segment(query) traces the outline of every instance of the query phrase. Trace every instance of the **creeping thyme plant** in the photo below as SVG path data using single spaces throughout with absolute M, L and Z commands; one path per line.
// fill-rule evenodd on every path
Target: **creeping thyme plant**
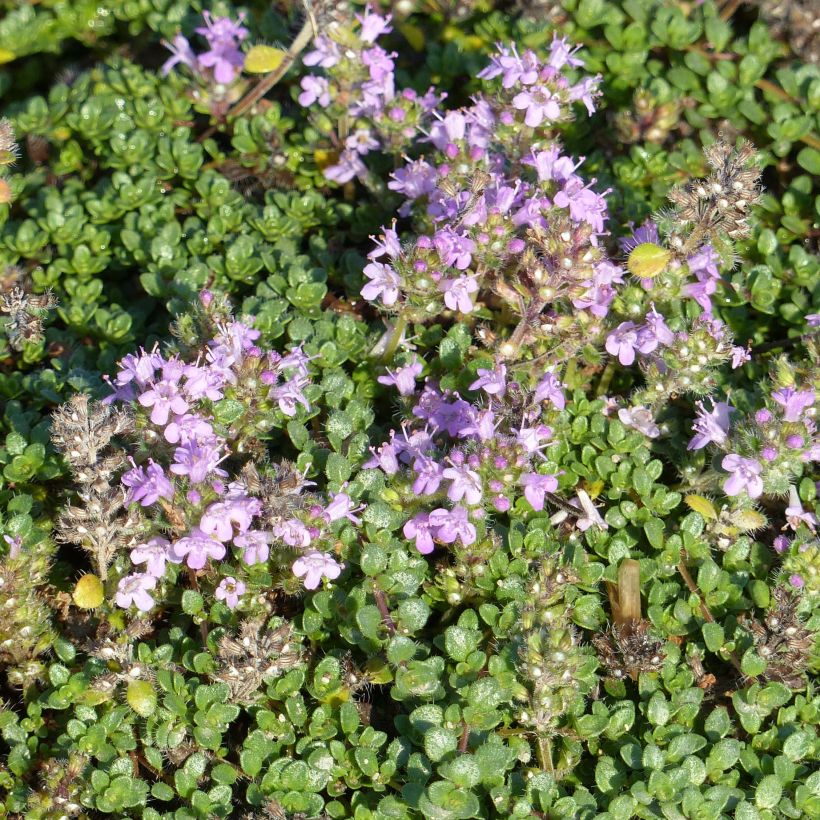
M 817 262 L 820 74 L 807 4 L 608 0 L 233 4 L 170 0 L 59 3 L 0 0 L 0 751 L 0 816 L 16 818 L 595 818 L 808 818 L 820 816 L 817 673 L 820 669 L 820 474 L 820 276 Z

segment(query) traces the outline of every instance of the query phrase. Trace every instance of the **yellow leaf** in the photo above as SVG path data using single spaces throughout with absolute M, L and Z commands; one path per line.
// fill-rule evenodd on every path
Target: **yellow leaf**
M 96 575 L 90 574 L 85 574 L 78 581 L 73 592 L 73 600 L 78 607 L 85 609 L 93 609 L 99 607 L 102 603 L 104 599 L 104 588 L 102 582 Z
M 695 495 L 687 495 L 684 499 L 685 503 L 694 511 L 698 513 L 705 518 L 713 520 L 717 519 L 717 512 L 711 502 L 703 496 Z
M 590 498 L 594 499 L 598 497 L 604 489 L 605 483 L 601 480 L 597 480 L 592 482 L 584 482 L 584 486 Z
M 314 152 L 314 159 L 319 170 L 323 170 L 328 167 L 335 164 L 338 159 L 338 154 L 335 150 L 316 149 Z
M 627 266 L 631 273 L 640 278 L 653 278 L 662 272 L 666 267 L 671 257 L 671 252 L 653 243 L 642 243 L 634 248 L 628 257 Z
M 270 46 L 262 45 L 255 45 L 245 54 L 244 70 L 249 73 L 256 74 L 265 74 L 276 70 L 281 64 L 287 52 Z
M 765 516 L 756 510 L 739 510 L 732 513 L 731 518 L 732 523 L 744 532 L 751 532 L 762 529 L 767 523 Z
M 135 712 L 142 717 L 150 717 L 156 709 L 157 705 L 157 695 L 155 689 L 149 681 L 143 680 L 134 680 L 128 685 L 126 697 L 128 703 Z
M 423 50 L 425 45 L 425 36 L 423 30 L 417 26 L 409 23 L 405 23 L 398 27 L 399 29 L 413 49 L 419 52 Z
M 16 60 L 16 55 L 11 51 L 4 48 L 0 48 L 0 64 L 2 64 Z

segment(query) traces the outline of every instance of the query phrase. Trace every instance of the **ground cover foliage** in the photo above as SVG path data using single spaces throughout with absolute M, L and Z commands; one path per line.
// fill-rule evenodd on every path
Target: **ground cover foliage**
M 0 26 L 0 630 L 0 812 L 9 817 L 488 818 L 799 818 L 820 816 L 818 661 L 817 416 L 820 381 L 818 30 L 810 2 L 412 2 L 384 6 L 131 0 L 116 3 L 1 0 Z

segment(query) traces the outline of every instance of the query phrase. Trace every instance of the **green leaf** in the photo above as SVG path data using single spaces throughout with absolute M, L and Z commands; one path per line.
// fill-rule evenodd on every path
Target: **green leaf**
M 807 171 L 811 174 L 816 176 L 820 176 L 820 151 L 811 147 L 804 147 L 797 155 L 797 162 Z
M 725 644 L 725 637 L 723 628 L 720 624 L 707 622 L 702 625 L 702 632 L 707 649 L 712 652 L 717 652 Z
M 782 787 L 778 779 L 775 775 L 769 775 L 762 778 L 755 791 L 755 803 L 759 808 L 768 809 L 774 808 L 780 801 L 782 794 Z

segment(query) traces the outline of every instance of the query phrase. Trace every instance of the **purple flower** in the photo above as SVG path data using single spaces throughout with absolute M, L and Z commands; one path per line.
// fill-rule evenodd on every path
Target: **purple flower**
M 352 134 L 345 139 L 345 148 L 352 151 L 360 155 L 365 155 L 379 147 L 379 142 L 373 138 L 371 131 L 367 128 L 359 128 Z
M 337 44 L 323 35 L 318 35 L 313 42 L 314 49 L 303 56 L 303 64 L 311 67 L 316 66 L 323 68 L 330 68 L 336 65 L 341 59 L 341 55 Z
M 421 456 L 413 463 L 413 468 L 416 473 L 416 477 L 412 486 L 413 493 L 417 495 L 431 495 L 437 492 L 443 477 L 444 468 L 436 461 L 426 456 Z
M 541 511 L 544 507 L 546 493 L 554 493 L 558 487 L 558 482 L 556 477 L 550 474 L 545 475 L 534 473 L 526 473 L 521 478 L 521 483 L 524 488 L 524 494 L 526 499 L 536 511 Z
M 185 560 L 187 566 L 193 569 L 202 569 L 209 559 L 220 560 L 226 555 L 225 545 L 196 527 L 187 535 L 173 543 L 171 550 L 172 556 L 180 561 Z
M 590 117 L 596 110 L 595 99 L 601 95 L 599 88 L 600 83 L 603 76 L 599 74 L 594 76 L 588 76 L 583 78 L 577 83 L 569 88 L 568 95 L 570 101 L 582 101 L 586 108 Z
M 221 443 L 217 438 L 200 441 L 188 440 L 175 449 L 174 460 L 170 467 L 170 471 L 176 475 L 187 475 L 191 483 L 197 484 L 203 482 L 212 474 L 226 476 L 226 472 L 218 467 L 219 463 L 226 458 L 227 454 L 220 456 L 220 449 Z
M 21 553 L 22 543 L 22 537 L 18 535 L 13 537 L 5 534 L 3 537 L 9 547 L 8 557 L 11 559 L 15 559 L 19 557 Z
M 419 513 L 404 524 L 403 531 L 404 536 L 409 539 L 415 539 L 415 546 L 419 553 L 426 555 L 434 551 L 434 544 L 432 535 L 430 529 L 429 516 L 424 513 Z
M 308 410 L 310 409 L 310 405 L 306 397 L 303 392 L 303 387 L 307 386 L 307 378 L 298 375 L 283 384 L 273 387 L 269 392 L 269 397 L 277 401 L 279 407 L 283 414 L 289 417 L 295 416 L 297 407 L 300 404 Z
M 322 517 L 329 523 L 345 518 L 355 524 L 359 524 L 362 521 L 354 514 L 366 508 L 364 505 L 354 506 L 352 500 L 346 493 L 341 492 L 336 494 L 331 493 L 332 499 L 330 503 L 325 507 L 322 513 Z
M 521 446 L 528 455 L 538 453 L 548 445 L 541 442 L 547 441 L 552 437 L 553 431 L 550 427 L 540 424 L 534 427 L 523 427 L 516 431 L 516 443 Z
M 121 483 L 130 489 L 126 498 L 126 503 L 137 501 L 144 507 L 151 506 L 161 497 L 169 501 L 174 499 L 174 489 L 169 479 L 165 476 L 162 467 L 149 458 L 147 469 L 136 465 L 131 458 L 133 468 L 121 476 Z
M 456 279 L 451 279 L 443 280 L 440 284 L 440 288 L 444 294 L 444 303 L 450 310 L 459 311 L 465 314 L 470 313 L 475 307 L 472 301 L 470 294 L 475 293 L 479 290 L 479 286 L 474 276 L 462 276 Z
M 197 400 L 205 398 L 211 401 L 218 401 L 223 395 L 221 388 L 224 382 L 220 374 L 210 368 L 193 365 L 189 365 L 184 368 L 185 382 L 183 390 L 187 397 L 193 400 Z
M 391 15 L 384 17 L 372 11 L 369 3 L 365 8 L 364 15 L 355 14 L 355 18 L 360 22 L 361 26 L 359 37 L 366 43 L 372 43 L 379 37 L 392 31 L 392 27 L 389 24 L 391 20 Z
M 189 67 L 192 71 L 197 72 L 197 58 L 190 45 L 189 41 L 181 34 L 177 34 L 171 43 L 163 40 L 161 44 L 172 52 L 172 56 L 162 64 L 161 72 L 166 77 L 173 67 L 180 63 Z
M 479 378 L 472 382 L 469 387 L 470 390 L 482 389 L 489 395 L 494 396 L 503 397 L 506 391 L 506 364 L 500 363 L 497 368 L 493 369 L 481 368 L 477 368 L 477 374 Z
M 774 538 L 773 543 L 773 547 L 778 554 L 784 553 L 790 546 L 791 542 L 787 536 L 779 535 Z
M 443 264 L 449 267 L 454 267 L 459 270 L 465 270 L 469 267 L 475 247 L 475 243 L 469 237 L 461 235 L 448 228 L 436 232 L 433 241 L 439 256 Z
M 626 426 L 637 430 L 650 438 L 657 438 L 660 434 L 660 430 L 654 420 L 654 416 L 648 408 L 641 406 L 627 409 L 623 408 L 618 411 L 618 419 Z
M 807 323 L 809 327 L 820 327 L 820 313 L 815 313 L 813 314 L 807 314 L 805 317 Z
M 687 260 L 688 266 L 691 273 L 697 276 L 698 280 L 713 279 L 718 279 L 720 275 L 717 265 L 718 259 L 712 246 L 707 244 L 701 247 L 698 252 Z
M 757 498 L 763 493 L 763 482 L 760 476 L 762 468 L 758 461 L 745 458 L 735 454 L 728 454 L 722 460 L 722 468 L 731 473 L 730 477 L 726 480 L 723 486 L 724 492 L 730 496 L 736 496 L 745 489 L 750 498 Z
M 628 321 L 619 324 L 617 328 L 608 335 L 606 341 L 606 350 L 612 355 L 618 357 L 620 363 L 625 366 L 631 365 L 635 360 L 635 349 L 638 344 L 638 334 L 636 325 L 632 322 Z
M 126 609 L 134 604 L 140 612 L 148 612 L 155 603 L 148 591 L 155 589 L 157 582 L 157 578 L 149 574 L 137 573 L 126 576 L 119 581 L 115 601 L 119 607 Z
M 538 403 L 548 400 L 559 410 L 564 410 L 566 401 L 562 388 L 566 386 L 551 372 L 546 372 L 535 388 L 534 401 Z
M 451 511 L 441 508 L 432 511 L 429 516 L 429 525 L 436 529 L 435 536 L 436 540 L 446 544 L 454 543 L 458 538 L 464 547 L 474 543 L 477 537 L 476 528 L 469 522 L 467 510 L 460 506 L 456 506 Z
M 246 586 L 242 581 L 238 581 L 234 578 L 229 576 L 221 580 L 214 593 L 216 599 L 223 601 L 229 609 L 233 609 L 238 605 L 240 596 L 246 591 Z
M 805 524 L 813 533 L 818 523 L 816 516 L 813 513 L 805 511 L 803 507 L 797 490 L 794 486 L 790 486 L 789 495 L 789 505 L 785 511 L 788 524 L 792 530 L 797 530 L 801 522 Z
M 391 174 L 392 181 L 388 183 L 388 188 L 403 194 L 410 201 L 414 201 L 430 194 L 436 189 L 437 174 L 436 169 L 423 159 L 419 159 L 409 163 Z
M 490 56 L 490 64 L 479 72 L 477 76 L 480 79 L 492 79 L 502 75 L 502 88 L 509 89 L 520 82 L 525 85 L 531 85 L 538 80 L 540 65 L 537 57 L 532 51 L 528 50 L 524 53 L 523 57 L 519 57 L 513 44 L 512 49 L 499 45 L 499 53 Z
M 313 590 L 319 586 L 323 577 L 332 580 L 338 578 L 343 567 L 330 555 L 314 550 L 298 558 L 291 567 L 295 577 L 304 578 L 303 584 L 306 589 Z
M 259 499 L 242 495 L 238 495 L 209 505 L 202 517 L 199 526 L 202 532 L 223 542 L 227 542 L 234 537 L 234 524 L 239 534 L 246 532 L 251 528 L 254 517 L 259 515 L 262 511 L 262 505 Z
M 383 304 L 388 307 L 394 305 L 398 299 L 401 281 L 398 275 L 392 267 L 380 262 L 370 262 L 363 270 L 364 275 L 372 281 L 365 284 L 361 291 L 361 295 L 368 301 L 373 301 L 380 297 Z
M 646 324 L 645 328 L 656 342 L 667 347 L 674 341 L 674 334 L 666 324 L 663 315 L 658 313 L 655 309 L 653 304 L 645 319 Z
M 574 56 L 581 47 L 580 44 L 571 49 L 566 38 L 560 38 L 554 33 L 552 42 L 550 48 L 550 53 L 547 64 L 557 71 L 561 69 L 566 65 L 573 67 L 583 67 L 584 61 Z
M 816 397 L 814 391 L 797 391 L 790 387 L 786 387 L 771 394 L 772 398 L 779 404 L 784 407 L 784 420 L 790 422 L 795 422 L 799 420 L 804 410 L 810 407 L 814 404 Z
M 134 382 L 140 387 L 145 387 L 154 377 L 156 370 L 162 367 L 164 361 L 162 355 L 155 350 L 148 354 L 142 347 L 139 354 L 127 354 L 119 363 L 120 368 L 116 377 L 116 383 L 121 386 Z
M 164 575 L 166 562 L 173 559 L 169 554 L 170 541 L 156 535 L 144 543 L 138 545 L 131 550 L 130 556 L 133 563 L 137 564 L 146 563 L 145 572 L 150 575 L 160 578 Z
M 702 402 L 697 402 L 698 414 L 692 426 L 696 434 L 690 441 L 687 447 L 688 450 L 694 450 L 701 449 L 711 443 L 723 445 L 727 439 L 730 423 L 729 415 L 735 410 L 727 403 L 723 402 L 713 403 L 712 411 L 707 411 Z
M 694 274 L 698 281 L 685 287 L 684 292 L 693 298 L 703 309 L 707 313 L 711 313 L 712 307 L 710 297 L 717 289 L 717 283 L 720 277 L 719 271 L 717 267 L 717 257 L 711 245 L 705 245 L 693 256 L 687 259 L 690 272 Z
M 166 427 L 164 431 L 164 437 L 167 442 L 174 444 L 200 440 L 205 440 L 214 438 L 213 428 L 207 421 L 197 414 L 186 413 L 173 419 Z
M 480 502 L 483 494 L 481 477 L 474 471 L 464 465 L 458 466 L 454 465 L 443 470 L 442 476 L 452 482 L 448 490 L 448 497 L 451 501 L 456 502 L 466 499 L 467 504 L 474 505 Z
M 182 415 L 188 410 L 189 405 L 180 391 L 179 383 L 164 379 L 156 383 L 148 390 L 137 397 L 140 405 L 153 408 L 150 417 L 153 423 L 160 426 L 165 426 L 168 421 L 169 414 Z
M 496 436 L 496 428 L 498 423 L 495 418 L 495 414 L 491 408 L 485 408 L 472 414 L 472 419 L 459 429 L 458 434 L 459 438 L 464 438 L 475 437 L 481 441 L 490 441 Z
M 301 79 L 300 84 L 303 91 L 298 96 L 298 102 L 303 106 L 307 107 L 318 101 L 319 105 L 324 108 L 330 105 L 331 101 L 329 90 L 329 84 L 327 78 L 308 75 Z
M 339 184 L 345 184 L 355 178 L 364 180 L 367 174 L 367 168 L 360 158 L 360 152 L 346 148 L 339 156 L 338 162 L 325 168 L 323 173 L 326 178 Z
M 803 578 L 800 574 L 794 574 L 790 575 L 789 580 L 790 585 L 794 588 L 799 589 L 805 587 L 805 582 Z
M 527 164 L 532 164 L 536 169 L 539 181 L 543 182 L 555 180 L 562 184 L 569 180 L 582 161 L 574 162 L 570 157 L 562 156 L 557 146 L 553 146 L 543 151 L 535 153 Z
M 733 346 L 731 349 L 731 365 L 732 369 L 736 369 L 752 359 L 750 349 L 739 346 Z
M 596 180 L 592 180 L 586 187 L 578 176 L 573 176 L 566 184 L 563 190 L 558 192 L 553 199 L 555 206 L 562 208 L 569 208 L 571 218 L 578 223 L 585 222 L 592 227 L 596 233 L 601 233 L 604 228 L 604 218 L 607 208 L 604 197 L 592 191 L 590 187 Z
M 423 369 L 423 365 L 415 356 L 412 362 L 399 368 L 395 371 L 387 370 L 387 375 L 383 375 L 378 377 L 377 381 L 382 384 L 395 386 L 398 390 L 399 394 L 403 396 L 412 395 L 415 391 L 415 380 L 421 373 Z
M 304 523 L 295 518 L 292 518 L 276 524 L 272 528 L 273 534 L 289 546 L 294 547 L 305 548 L 309 546 L 312 540 L 311 532 Z
M 196 32 L 207 39 L 210 49 L 199 57 L 199 62 L 201 66 L 213 68 L 214 78 L 219 84 L 230 84 L 240 72 L 244 63 L 244 55 L 238 47 L 238 43 L 245 39 L 248 33 L 247 29 L 226 17 L 212 18 L 209 11 L 204 11 L 203 17 L 207 26 L 197 28 Z
M 538 127 L 544 120 L 555 121 L 561 117 L 560 97 L 544 86 L 534 86 L 522 91 L 513 98 L 512 103 L 517 110 L 526 110 L 525 121 L 526 125 L 533 128 Z
M 272 539 L 272 534 L 268 532 L 259 530 L 248 530 L 235 536 L 233 540 L 234 545 L 243 550 L 242 560 L 248 565 L 263 563 L 269 558 L 269 544 Z
M 368 259 L 376 259 L 386 255 L 390 258 L 395 259 L 401 255 L 401 242 L 395 228 L 388 228 L 382 227 L 382 233 L 378 239 L 370 234 L 370 238 L 375 243 L 376 247 L 368 253 Z

